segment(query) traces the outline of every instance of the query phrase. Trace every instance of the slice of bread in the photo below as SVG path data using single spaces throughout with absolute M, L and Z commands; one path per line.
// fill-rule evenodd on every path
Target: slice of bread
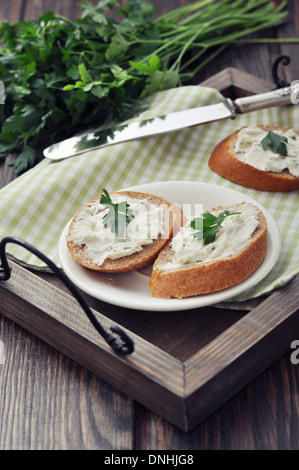
M 299 178 L 290 173 L 287 169 L 280 172 L 269 172 L 258 169 L 253 166 L 243 162 L 237 158 L 234 150 L 237 137 L 241 129 L 239 129 L 218 144 L 214 149 L 208 161 L 209 168 L 223 177 L 241 185 L 249 188 L 267 191 L 273 191 L 282 192 L 294 190 L 299 188 Z M 285 132 L 290 129 L 276 126 L 257 126 L 268 132 L 270 129 L 274 132 L 278 130 Z M 295 132 L 299 135 L 299 132 Z
M 92 270 L 109 273 L 119 273 L 132 271 L 151 264 L 159 252 L 173 235 L 173 231 L 176 223 L 181 224 L 181 209 L 162 198 L 154 195 L 140 192 L 128 191 L 120 191 L 109 195 L 117 194 L 125 196 L 125 198 L 132 198 L 137 201 L 147 200 L 147 204 L 158 206 L 162 209 L 162 233 L 150 243 L 143 246 L 137 251 L 131 254 L 113 259 L 106 258 L 103 263 L 99 265 L 89 254 L 85 244 L 74 241 L 74 234 L 73 230 L 77 222 L 84 217 L 84 211 L 89 207 L 100 201 L 101 196 L 90 201 L 80 208 L 71 221 L 67 238 L 67 246 L 72 257 L 81 265 Z M 101 208 L 105 206 L 101 205 L 97 206 Z M 114 238 L 112 233 L 112 243 Z M 98 241 L 100 246 L 101 240 Z
M 150 280 L 149 287 L 153 297 L 166 299 L 173 298 L 181 299 L 187 297 L 210 293 L 228 288 L 239 283 L 245 279 L 257 269 L 264 259 L 266 255 L 267 245 L 267 224 L 264 214 L 256 207 L 251 205 L 254 211 L 256 221 L 248 233 L 253 230 L 247 241 L 244 238 L 245 244 L 241 250 L 227 256 L 213 260 L 200 262 L 194 262 L 189 254 L 188 264 L 177 264 L 173 247 L 173 241 L 168 242 L 165 248 L 161 250 L 154 264 Z M 233 212 L 239 208 L 242 212 L 242 205 L 245 203 L 233 206 Z M 203 245 L 203 240 L 196 240 L 200 250 Z M 231 224 L 235 215 L 230 215 L 226 220 L 231 219 Z M 235 239 L 230 236 L 232 247 L 235 243 Z M 221 230 L 225 230 L 223 225 L 219 231 L 219 239 Z M 216 249 L 211 242 L 211 250 Z M 218 213 L 224 209 L 222 208 L 217 208 Z M 184 249 L 189 250 L 185 242 Z M 238 230 L 242 230 L 241 224 Z M 180 232 L 176 236 L 180 236 Z

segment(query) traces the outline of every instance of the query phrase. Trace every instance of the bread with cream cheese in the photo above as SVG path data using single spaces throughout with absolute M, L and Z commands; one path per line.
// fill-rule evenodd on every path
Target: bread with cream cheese
M 266 219 L 261 210 L 255 207 L 255 216 L 257 221 L 252 228 L 254 229 L 244 247 L 237 252 L 223 258 L 202 262 L 194 262 L 189 260 L 186 264 L 178 267 L 175 261 L 175 253 L 173 249 L 173 241 L 168 242 L 166 246 L 161 250 L 153 266 L 149 287 L 153 297 L 166 299 L 173 298 L 181 299 L 187 297 L 211 293 L 225 289 L 241 282 L 253 273 L 263 261 L 266 255 L 267 245 L 267 224 Z M 231 240 L 232 247 L 235 242 L 233 237 Z M 234 215 L 232 215 L 226 219 L 231 218 L 232 224 Z M 233 208 L 241 208 L 242 203 Z M 214 210 L 219 211 L 224 209 L 220 207 Z M 189 249 L 184 242 L 184 249 Z M 203 243 L 200 239 L 198 247 Z M 210 249 L 213 249 L 213 242 Z M 180 236 L 179 232 L 176 236 Z
M 71 221 L 67 237 L 67 247 L 72 257 L 81 265 L 91 270 L 109 273 L 119 273 L 132 271 L 151 264 L 159 252 L 165 245 L 172 236 L 176 222 L 180 227 L 182 215 L 181 209 L 162 198 L 154 195 L 140 192 L 130 191 L 120 191 L 109 195 L 117 194 L 132 198 L 137 201 L 145 200 L 150 204 L 158 206 L 162 209 L 162 228 L 163 232 L 155 239 L 150 243 L 145 245 L 138 251 L 129 255 L 120 257 L 116 259 L 105 259 L 103 263 L 99 264 L 89 255 L 86 249 L 86 244 L 74 241 L 72 234 L 76 223 L 82 219 L 85 209 L 90 206 L 99 201 L 101 197 L 98 197 L 90 201 L 80 208 Z
M 239 129 L 216 145 L 209 159 L 208 165 L 210 169 L 227 179 L 243 186 L 258 190 L 278 192 L 282 192 L 294 190 L 299 188 L 299 177 L 295 176 L 287 169 L 277 172 L 262 170 L 242 161 L 236 157 L 235 144 L 239 133 L 242 129 Z M 286 132 L 290 129 L 276 126 L 257 126 L 267 132 L 270 130 Z M 298 136 L 299 132 L 295 131 Z

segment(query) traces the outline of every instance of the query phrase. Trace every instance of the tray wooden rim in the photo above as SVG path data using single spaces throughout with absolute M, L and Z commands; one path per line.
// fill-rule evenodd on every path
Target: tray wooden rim
M 15 263 L 11 261 L 12 273 L 10 280 L 0 283 L 0 293 L 2 301 L 1 313 L 123 392 L 183 430 L 189 431 L 218 408 L 289 349 L 294 329 L 299 326 L 297 293 L 299 285 L 299 275 L 286 286 L 278 290 L 209 343 L 186 361 L 180 361 L 161 349 L 121 326 L 133 340 L 135 344 L 134 354 L 125 357 L 117 355 L 98 334 L 85 316 L 76 300 L 69 294 Z M 229 93 L 233 90 L 238 96 L 255 92 L 262 92 L 274 88 L 273 84 L 257 78 L 233 68 L 228 68 L 200 84 Z M 107 330 L 115 323 L 100 312 L 92 310 Z M 246 368 L 241 365 L 246 360 Z

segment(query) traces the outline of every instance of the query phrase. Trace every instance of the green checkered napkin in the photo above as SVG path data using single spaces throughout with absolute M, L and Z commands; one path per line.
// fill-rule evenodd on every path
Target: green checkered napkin
M 248 189 L 226 180 L 211 171 L 207 164 L 209 156 L 215 144 L 234 131 L 244 125 L 272 123 L 276 125 L 299 129 L 299 106 L 290 106 L 259 111 L 240 116 L 233 120 L 221 121 L 172 133 L 129 142 L 99 149 L 68 159 L 56 162 L 44 161 L 11 183 L 0 191 L 0 237 L 9 236 L 19 237 L 27 241 L 44 253 L 59 266 L 58 247 L 59 237 L 67 222 L 84 203 L 100 194 L 103 187 L 111 191 L 139 184 L 163 181 L 198 181 L 220 185 L 240 191 L 254 199 L 264 206 L 279 224 L 282 238 L 282 250 L 276 265 L 267 277 L 257 285 L 234 299 L 237 303 L 224 304 L 233 308 L 251 308 L 253 299 L 269 293 L 276 288 L 285 284 L 299 272 L 299 219 L 298 215 L 299 201 L 298 191 L 283 193 L 272 193 Z M 138 119 L 145 119 L 188 108 L 219 102 L 223 97 L 216 90 L 204 87 L 189 86 L 158 93 L 151 97 L 150 106 Z M 14 244 L 8 244 L 9 255 L 23 265 L 40 269 L 46 269 L 45 265 L 28 251 Z

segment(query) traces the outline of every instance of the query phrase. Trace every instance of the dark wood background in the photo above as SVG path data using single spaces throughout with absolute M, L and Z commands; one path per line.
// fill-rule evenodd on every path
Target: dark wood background
M 290 360 L 291 351 L 270 367 L 207 419 L 191 431 L 185 433 L 125 395 L 9 320 L 4 315 L 0 315 L 0 339 L 5 345 L 6 361 L 0 368 L 0 450 L 42 449 L 59 450 L 101 449 L 152 450 L 243 449 L 299 449 L 299 365 L 293 365 Z M 298 44 L 287 44 L 240 45 L 232 47 L 201 71 L 198 77 L 198 83 L 228 67 L 235 67 L 261 78 L 272 82 L 272 64 L 279 54 L 288 54 L 293 60 L 288 67 L 280 68 L 280 76 L 288 82 L 299 78 Z M 80 8 L 75 0 L 0 0 L 0 17 L 14 22 L 24 19 L 36 18 L 49 9 L 73 19 L 80 15 Z M 284 25 L 264 32 L 261 36 L 272 38 L 298 37 L 299 25 L 299 2 L 289 0 L 288 5 L 289 19 Z M 13 169 L 7 166 L 10 156 L 0 163 L 0 188 L 15 178 Z M 190 2 L 182 0 L 151 1 L 161 13 Z M 294 332 L 294 339 L 299 338 L 299 332 Z M 97 0 L 91 2 L 97 4 Z

